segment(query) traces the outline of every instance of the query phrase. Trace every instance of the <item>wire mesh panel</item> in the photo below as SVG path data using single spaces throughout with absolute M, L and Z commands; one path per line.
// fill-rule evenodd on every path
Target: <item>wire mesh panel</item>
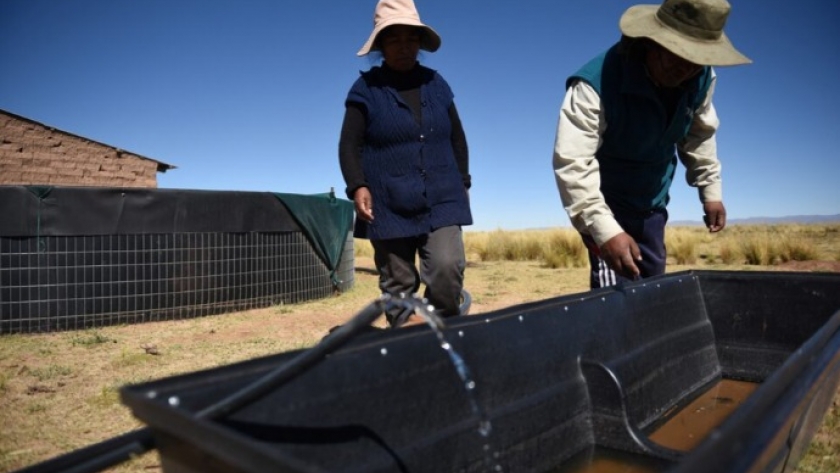
M 310 243 L 302 232 L 194 233 L 80 236 L 0 237 L 0 334 L 78 329 L 114 324 L 186 318 L 262 307 L 282 303 L 293 303 L 330 296 L 334 291 L 352 287 L 354 262 L 352 234 L 348 235 L 335 277 L 313 251 Z

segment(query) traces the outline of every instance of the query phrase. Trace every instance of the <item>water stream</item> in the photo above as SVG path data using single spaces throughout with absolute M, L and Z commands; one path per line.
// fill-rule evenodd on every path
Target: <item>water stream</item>
M 484 458 L 485 471 L 496 473 L 500 473 L 504 470 L 498 462 L 499 452 L 492 447 L 492 423 L 486 411 L 478 401 L 477 384 L 473 378 L 470 370 L 461 355 L 456 351 L 448 340 L 444 331 L 445 323 L 434 311 L 433 306 L 428 305 L 424 299 L 421 304 L 416 304 L 413 308 L 417 314 L 421 316 L 435 334 L 441 348 L 446 352 L 464 387 L 473 415 L 477 421 L 476 432 L 483 440 L 482 450 Z M 458 334 L 463 336 L 462 331 Z

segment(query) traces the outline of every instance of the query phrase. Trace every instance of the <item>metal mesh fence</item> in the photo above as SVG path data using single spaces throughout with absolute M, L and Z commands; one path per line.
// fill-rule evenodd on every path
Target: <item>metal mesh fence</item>
M 0 334 L 69 330 L 116 324 L 187 318 L 262 307 L 282 303 L 293 303 L 330 296 L 334 291 L 352 287 L 354 260 L 352 235 L 348 235 L 336 275 L 337 285 L 331 280 L 329 270 L 317 256 L 302 232 L 270 233 L 200 233 L 12 238 L 0 237 Z

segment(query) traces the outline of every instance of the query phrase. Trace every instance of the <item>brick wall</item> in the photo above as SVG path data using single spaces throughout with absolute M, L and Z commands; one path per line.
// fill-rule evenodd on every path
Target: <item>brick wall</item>
M 134 187 L 157 188 L 157 172 L 161 163 L 147 158 L 46 126 L 0 110 L 0 185 L 51 185 L 107 187 Z

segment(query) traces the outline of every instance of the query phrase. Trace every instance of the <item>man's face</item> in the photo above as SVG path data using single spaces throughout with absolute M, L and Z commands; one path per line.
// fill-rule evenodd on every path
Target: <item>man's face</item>
M 658 87 L 674 88 L 695 76 L 702 71 L 703 66 L 692 63 L 670 52 L 670 51 L 656 43 L 652 43 L 646 52 L 645 61 L 649 74 Z

